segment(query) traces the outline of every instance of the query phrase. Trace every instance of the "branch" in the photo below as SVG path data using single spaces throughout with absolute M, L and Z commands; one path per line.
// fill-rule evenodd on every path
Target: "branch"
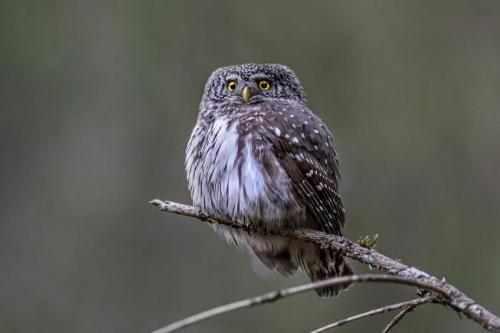
M 412 300 L 389 305 L 375 309 L 359 314 L 346 318 L 339 320 L 335 322 L 319 328 L 312 331 L 309 333 L 319 333 L 337 327 L 342 326 L 351 322 L 368 317 L 384 313 L 401 309 L 407 309 L 411 307 L 413 309 L 417 306 L 422 304 L 429 303 L 436 300 L 431 296 L 424 296 L 426 297 L 419 298 Z
M 156 200 L 149 202 L 153 205 L 158 207 L 163 211 L 196 218 L 204 222 L 215 224 L 221 224 L 255 233 L 277 235 L 284 237 L 314 243 L 323 248 L 330 248 L 346 256 L 369 266 L 399 277 L 417 280 L 428 287 L 422 288 L 434 291 L 438 290 L 443 297 L 442 303 L 450 306 L 455 309 L 458 313 L 462 313 L 479 324 L 484 328 L 492 332 L 500 332 L 500 318 L 477 303 L 458 289 L 444 280 L 428 274 L 414 267 L 409 266 L 382 254 L 373 249 L 366 248 L 354 242 L 340 236 L 329 234 L 315 230 L 306 229 L 286 230 L 279 233 L 265 233 L 228 218 L 206 213 L 195 207 L 167 201 Z
M 418 287 L 432 290 L 440 296 L 445 292 L 431 285 L 423 283 L 415 279 L 399 277 L 399 276 L 379 274 L 364 274 L 362 275 L 354 275 L 338 277 L 327 279 L 267 293 L 262 295 L 253 297 L 216 307 L 175 322 L 169 325 L 152 332 L 155 333 L 167 333 L 174 332 L 198 322 L 208 319 L 212 317 L 234 311 L 240 309 L 277 301 L 283 298 L 302 293 L 318 288 L 354 282 L 360 283 L 367 282 L 377 282 L 394 283 L 417 286 Z
M 402 320 L 405 315 L 411 312 L 415 309 L 418 304 L 409 304 L 409 305 L 401 310 L 386 326 L 382 332 L 383 333 L 387 333 L 396 325 Z

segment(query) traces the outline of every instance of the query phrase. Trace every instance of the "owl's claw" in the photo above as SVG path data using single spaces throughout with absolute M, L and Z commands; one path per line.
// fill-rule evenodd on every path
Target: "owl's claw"
M 362 236 L 357 240 L 358 244 L 366 248 L 371 249 L 375 249 L 377 240 L 379 236 L 378 234 L 374 234 L 373 236 L 368 235 Z

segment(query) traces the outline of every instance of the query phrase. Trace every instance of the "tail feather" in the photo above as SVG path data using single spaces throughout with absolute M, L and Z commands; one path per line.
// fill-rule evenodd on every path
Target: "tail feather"
M 246 245 L 269 269 L 277 271 L 283 275 L 288 276 L 294 273 L 301 266 L 312 282 L 340 276 L 352 275 L 353 271 L 347 259 L 341 255 L 330 249 L 321 249 L 316 245 L 311 243 L 300 241 L 291 241 L 283 237 L 255 235 L 247 232 L 242 232 L 225 226 L 217 225 L 216 228 L 227 240 L 234 244 L 241 245 Z M 324 297 L 331 297 L 337 295 L 340 291 L 348 288 L 351 283 L 339 285 L 315 289 L 319 296 Z
M 286 248 L 277 253 L 275 252 L 267 252 L 254 250 L 254 252 L 259 259 L 271 270 L 275 269 L 281 274 L 285 276 L 291 275 L 297 270 L 298 266 L 296 262 L 292 259 L 290 253 Z
M 320 250 L 319 260 L 306 262 L 304 268 L 311 281 L 319 281 L 335 277 L 339 277 L 353 274 L 353 271 L 347 259 L 331 250 L 325 249 Z M 326 298 L 338 295 L 339 292 L 348 288 L 353 283 L 347 283 L 339 285 L 331 286 L 316 289 L 316 291 L 320 297 Z
M 346 258 L 330 249 L 320 249 L 310 244 L 305 245 L 301 243 L 301 246 L 292 246 L 292 248 L 282 248 L 278 251 L 270 251 L 253 249 L 256 255 L 268 268 L 276 270 L 283 275 L 287 276 L 293 274 L 297 269 L 300 264 L 312 282 L 341 276 L 352 275 L 353 271 L 349 263 Z M 339 292 L 348 288 L 353 283 L 346 283 L 340 285 L 330 286 L 316 289 L 318 296 L 326 298 L 336 296 Z

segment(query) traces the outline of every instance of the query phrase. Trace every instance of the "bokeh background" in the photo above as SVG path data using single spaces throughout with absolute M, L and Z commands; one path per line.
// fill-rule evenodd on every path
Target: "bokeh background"
M 307 91 L 311 108 L 320 115 L 334 132 L 342 157 L 342 192 L 348 213 L 345 235 L 352 239 L 368 234 L 380 233 L 378 250 L 447 279 L 494 312 L 500 313 L 500 2 L 496 1 L 228 1 L 72 1 L 2 1 L 0 7 L 0 146 L 1 156 L 0 172 L 0 332 L 146 332 L 209 307 L 307 281 L 302 273 L 288 279 L 263 269 L 244 252 L 227 245 L 205 225 L 190 219 L 161 213 L 146 203 L 154 197 L 190 203 L 183 167 L 185 146 L 195 121 L 204 83 L 211 71 L 220 66 L 246 62 L 278 62 L 294 67 Z M 335 299 L 321 300 L 313 293 L 292 298 L 287 301 L 230 314 L 197 325 L 184 332 L 304 332 L 340 318 L 376 306 L 413 297 L 414 289 L 400 286 L 359 285 Z M 443 308 L 431 304 L 408 316 L 395 332 L 482 332 L 479 326 Z M 391 317 L 387 315 L 361 321 L 338 330 L 344 332 L 379 332 Z M 368 272 L 368 268 L 354 264 L 358 272 Z

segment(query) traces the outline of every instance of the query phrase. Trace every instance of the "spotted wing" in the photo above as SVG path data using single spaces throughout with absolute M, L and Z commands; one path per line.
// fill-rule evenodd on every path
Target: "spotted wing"
M 318 222 L 324 231 L 340 235 L 345 220 L 344 211 L 341 199 L 338 193 L 339 175 L 339 168 L 337 155 L 334 142 L 330 132 L 320 118 L 315 115 L 303 104 L 294 102 L 280 102 L 269 111 L 269 122 L 267 127 L 269 140 L 275 153 L 291 180 L 294 188 L 299 198 L 307 207 Z

